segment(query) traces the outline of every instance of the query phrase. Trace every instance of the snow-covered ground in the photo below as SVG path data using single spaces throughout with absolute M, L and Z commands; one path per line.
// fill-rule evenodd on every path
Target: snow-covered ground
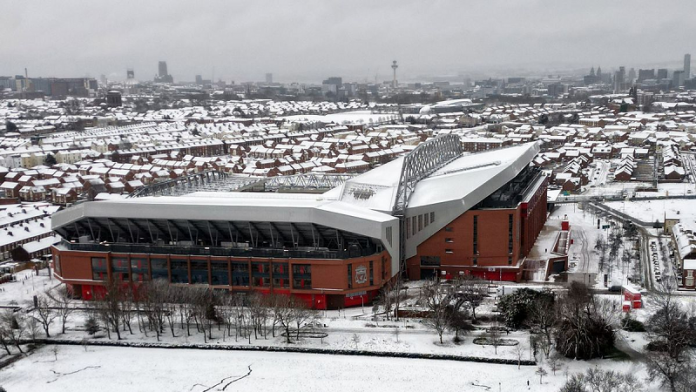
M 201 392 L 217 385 L 212 391 L 222 390 L 224 386 L 235 380 L 226 391 L 326 391 L 339 392 L 370 391 L 517 391 L 529 390 L 546 392 L 558 391 L 567 378 L 565 370 L 557 371 L 555 377 L 551 370 L 540 385 L 535 367 L 526 367 L 450 361 L 310 354 L 255 352 L 240 352 L 174 349 L 133 348 L 59 346 L 56 353 L 52 345 L 37 350 L 27 358 L 17 362 L 0 372 L 0 383 L 9 391 L 69 391 L 73 392 L 162 391 Z M 572 374 L 592 366 L 613 370 L 637 372 L 642 366 L 629 361 L 584 361 L 564 361 L 564 367 Z M 646 392 L 659 391 L 653 386 L 647 385 Z
M 296 115 L 284 117 L 287 121 L 320 121 L 328 123 L 333 122 L 337 124 L 357 124 L 380 123 L 384 123 L 399 116 L 394 113 L 373 113 L 368 110 L 360 110 L 358 111 L 354 111 L 321 115 Z
M 605 203 L 606 205 L 617 210 L 625 213 L 633 217 L 647 222 L 651 222 L 656 220 L 663 221 L 665 216 L 669 219 L 679 219 L 683 222 L 696 223 L 696 201 L 691 199 L 662 199 L 660 200 L 632 201 L 612 202 Z
M 0 306 L 4 305 L 8 305 L 12 302 L 16 302 L 19 306 L 30 305 L 33 301 L 33 296 L 44 292 L 60 284 L 59 280 L 49 278 L 48 271 L 45 269 L 39 271 L 39 276 L 35 275 L 34 270 L 25 270 L 15 274 L 17 281 L 0 284 Z

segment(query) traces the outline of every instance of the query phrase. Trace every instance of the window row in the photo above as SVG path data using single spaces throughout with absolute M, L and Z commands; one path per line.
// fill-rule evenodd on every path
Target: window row
M 172 283 L 250 286 L 250 282 L 256 287 L 277 287 L 288 288 L 290 284 L 290 269 L 288 263 L 251 262 L 251 268 L 248 263 L 217 260 L 211 260 L 209 265 L 207 260 L 192 260 L 172 258 L 169 261 L 165 258 L 141 258 L 113 257 L 110 266 L 112 276 L 119 281 L 127 281 L 138 283 L 154 279 L 165 279 Z M 311 288 L 311 264 L 296 264 L 292 266 L 294 279 L 293 288 L 304 289 Z M 103 281 L 107 280 L 109 267 L 106 258 L 93 257 L 91 263 L 93 280 Z
M 405 225 L 406 237 L 409 238 L 415 235 L 419 232 L 427 227 L 434 222 L 435 218 L 435 212 L 430 212 L 409 217 L 405 218 Z

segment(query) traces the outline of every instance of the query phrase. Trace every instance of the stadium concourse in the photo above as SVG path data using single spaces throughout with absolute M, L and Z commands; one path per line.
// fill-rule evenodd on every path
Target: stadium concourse
M 87 300 L 103 291 L 105 282 L 111 279 L 138 284 L 153 279 L 165 279 L 174 284 L 201 285 L 238 292 L 254 291 L 293 294 L 317 309 L 349 307 L 369 303 L 382 286 L 403 271 L 410 279 L 469 274 L 497 280 L 520 280 L 523 263 L 546 219 L 546 177 L 529 164 L 540 149 L 534 142 L 475 154 L 463 154 L 458 136 L 445 135 L 423 143 L 410 153 L 356 177 L 325 193 L 199 192 L 181 196 L 152 196 L 87 202 L 75 205 L 52 216 L 52 228 L 65 239 L 52 248 L 55 275 L 79 296 Z

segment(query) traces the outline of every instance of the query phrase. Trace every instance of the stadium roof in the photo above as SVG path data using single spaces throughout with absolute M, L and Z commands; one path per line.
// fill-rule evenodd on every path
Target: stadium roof
M 419 182 L 409 201 L 409 210 L 457 200 L 462 201 L 466 198 L 476 201 L 472 203 L 467 203 L 466 209 L 470 208 L 512 179 L 529 164 L 539 150 L 537 143 L 527 143 L 519 146 L 477 153 L 465 154 Z M 343 185 L 324 194 L 325 197 L 329 197 L 370 209 L 387 213 L 392 213 L 404 159 L 401 157 L 382 166 L 349 180 Z

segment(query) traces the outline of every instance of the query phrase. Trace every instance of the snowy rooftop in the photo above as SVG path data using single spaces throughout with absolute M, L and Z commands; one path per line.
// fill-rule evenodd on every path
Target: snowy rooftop
M 534 143 L 527 143 L 522 145 L 503 149 L 487 151 L 475 154 L 465 154 L 419 182 L 410 199 L 409 208 L 416 208 L 461 199 L 475 192 L 488 196 L 526 167 L 538 152 L 540 148 Z M 404 158 L 400 157 L 386 164 L 347 181 L 341 188 L 340 200 L 382 212 L 391 213 L 398 188 Z M 331 197 L 336 197 L 338 190 L 333 190 L 328 193 Z M 494 179 L 502 179 L 503 181 L 490 181 Z

